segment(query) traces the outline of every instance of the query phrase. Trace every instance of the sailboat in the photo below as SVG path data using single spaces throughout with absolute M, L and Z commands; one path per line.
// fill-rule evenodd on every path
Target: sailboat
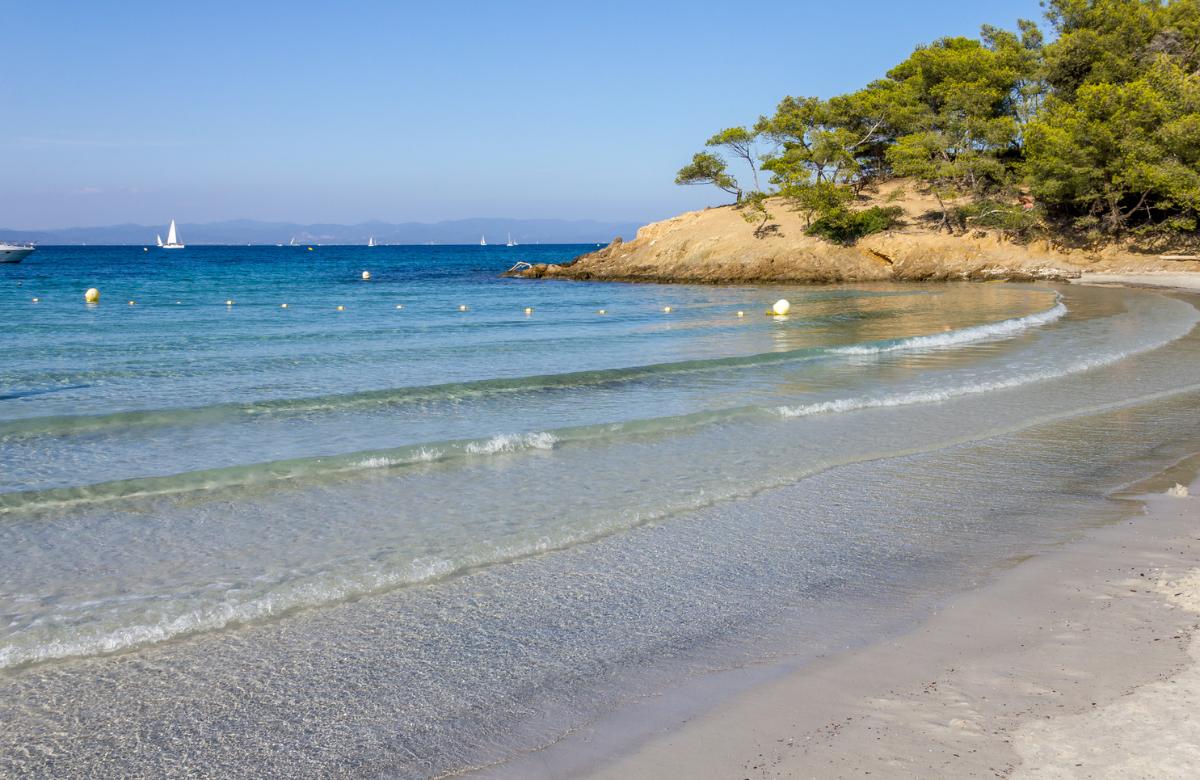
M 367 246 L 370 247 L 374 247 L 377 245 L 376 244 L 372 235 L 369 239 Z
M 163 248 L 163 242 L 160 234 L 156 234 L 156 243 L 159 248 Z
M 480 246 L 486 246 L 487 244 L 485 236 L 481 236 L 481 239 L 479 243 Z
M 506 247 L 511 247 L 516 246 L 516 245 L 512 238 L 511 233 L 509 233 L 507 239 Z
M 160 241 L 159 245 L 165 249 L 181 249 L 186 246 L 178 240 L 175 220 L 172 220 L 169 227 L 167 240 L 164 244 Z

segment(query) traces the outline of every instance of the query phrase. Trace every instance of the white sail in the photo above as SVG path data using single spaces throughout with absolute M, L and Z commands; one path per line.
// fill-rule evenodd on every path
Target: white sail
M 487 244 L 485 236 L 481 236 L 480 245 L 481 246 L 486 246 Z
M 512 238 L 511 233 L 509 233 L 507 239 L 507 241 L 506 246 L 511 247 L 515 246 L 515 244 Z
M 163 242 L 160 234 L 156 235 L 156 243 L 158 247 L 162 247 L 163 246 Z
M 159 246 L 165 249 L 181 249 L 185 247 L 179 240 L 175 221 L 173 219 L 170 224 L 167 239 L 165 243 L 160 242 Z
M 369 238 L 368 247 L 372 247 L 376 246 L 373 236 Z

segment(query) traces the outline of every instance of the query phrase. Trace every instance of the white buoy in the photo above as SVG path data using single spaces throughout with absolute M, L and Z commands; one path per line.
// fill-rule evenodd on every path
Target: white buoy
M 667 306 L 663 308 L 664 313 L 669 313 L 673 310 L 671 306 Z
M 285 309 L 288 308 L 288 304 L 286 303 L 282 303 L 280 307 Z
M 338 305 L 336 308 L 336 310 L 340 312 L 344 311 L 344 306 L 342 305 Z
M 39 298 L 35 297 L 33 298 L 32 299 L 32 303 L 36 303 L 35 304 L 39 302 Z
M 738 310 L 736 315 L 739 319 L 744 317 L 744 311 Z
M 785 299 L 780 299 L 773 304 L 772 311 L 776 316 L 786 316 L 790 310 L 790 302 Z
M 364 281 L 369 280 L 371 279 L 371 275 L 369 271 L 364 270 L 361 275 Z
M 135 301 L 131 300 L 128 303 L 129 306 L 133 306 L 135 305 Z
M 526 307 L 523 312 L 527 315 L 531 315 L 534 311 L 532 307 Z
M 459 307 L 459 311 L 464 312 L 468 310 L 468 307 L 465 305 L 460 305 Z
M 605 309 L 599 309 L 598 312 L 598 314 L 603 315 L 607 314 Z
M 96 288 L 89 288 L 84 295 L 85 302 L 90 303 L 97 303 L 100 298 L 100 291 Z
M 398 310 L 403 309 L 403 305 L 401 304 L 397 304 L 395 308 L 398 309 Z
M 230 306 L 234 305 L 234 301 L 230 299 L 225 302 L 225 306 Z

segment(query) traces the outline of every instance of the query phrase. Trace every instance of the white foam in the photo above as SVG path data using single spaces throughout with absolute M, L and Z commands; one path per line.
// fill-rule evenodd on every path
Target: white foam
M 441 450 L 422 447 L 406 457 L 398 457 L 376 456 L 368 457 L 354 463 L 354 468 L 369 469 L 387 468 L 395 466 L 409 465 L 415 463 L 425 463 L 437 461 L 442 458 L 445 453 Z
M 467 453 L 477 455 L 490 455 L 500 453 L 514 452 L 527 449 L 533 449 L 550 450 L 559 441 L 553 434 L 544 432 L 520 434 L 501 434 L 481 442 L 471 442 L 466 445 L 465 449 Z
M 891 344 L 877 345 L 859 345 L 836 348 L 830 350 L 833 354 L 854 355 L 865 355 L 910 350 L 939 348 L 958 345 L 988 339 L 1013 335 L 1027 329 L 1052 323 L 1066 315 L 1067 308 L 1059 299 L 1054 306 L 1044 311 L 1016 318 L 935 334 L 907 338 Z
M 1098 358 L 1076 362 L 1060 368 L 1029 372 L 1001 379 L 942 388 L 918 390 L 884 396 L 837 399 L 794 406 L 782 406 L 775 409 L 776 413 L 785 418 L 804 417 L 832 413 L 841 413 L 865 409 L 893 407 L 941 402 L 958 397 L 1014 388 L 1031 383 L 1059 378 L 1115 363 L 1140 352 L 1155 348 L 1161 344 L 1154 344 L 1142 349 L 1121 352 Z
M 48 641 L 41 637 L 10 638 L 0 646 L 0 668 L 67 658 L 86 657 L 120 652 L 185 636 L 221 630 L 237 624 L 260 622 L 292 610 L 324 606 L 362 595 L 431 582 L 476 567 L 510 561 L 595 538 L 601 532 L 594 529 L 578 529 L 538 537 L 522 542 L 498 546 L 487 544 L 452 558 L 431 556 L 409 560 L 398 565 L 385 561 L 338 572 L 330 572 L 267 586 L 268 590 L 244 601 L 223 601 L 190 608 L 179 604 L 183 611 L 155 622 L 135 623 L 117 627 L 98 624 L 77 628 L 68 636 Z

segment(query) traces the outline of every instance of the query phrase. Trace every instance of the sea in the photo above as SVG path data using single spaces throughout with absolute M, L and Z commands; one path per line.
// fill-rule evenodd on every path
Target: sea
M 1059 284 L 867 284 L 818 287 L 647 285 L 503 278 L 515 262 L 562 262 L 596 246 L 306 246 L 42 247 L 21 265 L 0 265 L 0 762 L 0 776 L 431 777 L 498 765 L 645 701 L 672 696 L 730 671 L 793 667 L 906 630 L 951 595 L 1130 511 L 1121 488 L 1200 450 L 1200 312 L 1186 294 Z M 769 313 L 778 298 L 791 302 L 786 317 Z

